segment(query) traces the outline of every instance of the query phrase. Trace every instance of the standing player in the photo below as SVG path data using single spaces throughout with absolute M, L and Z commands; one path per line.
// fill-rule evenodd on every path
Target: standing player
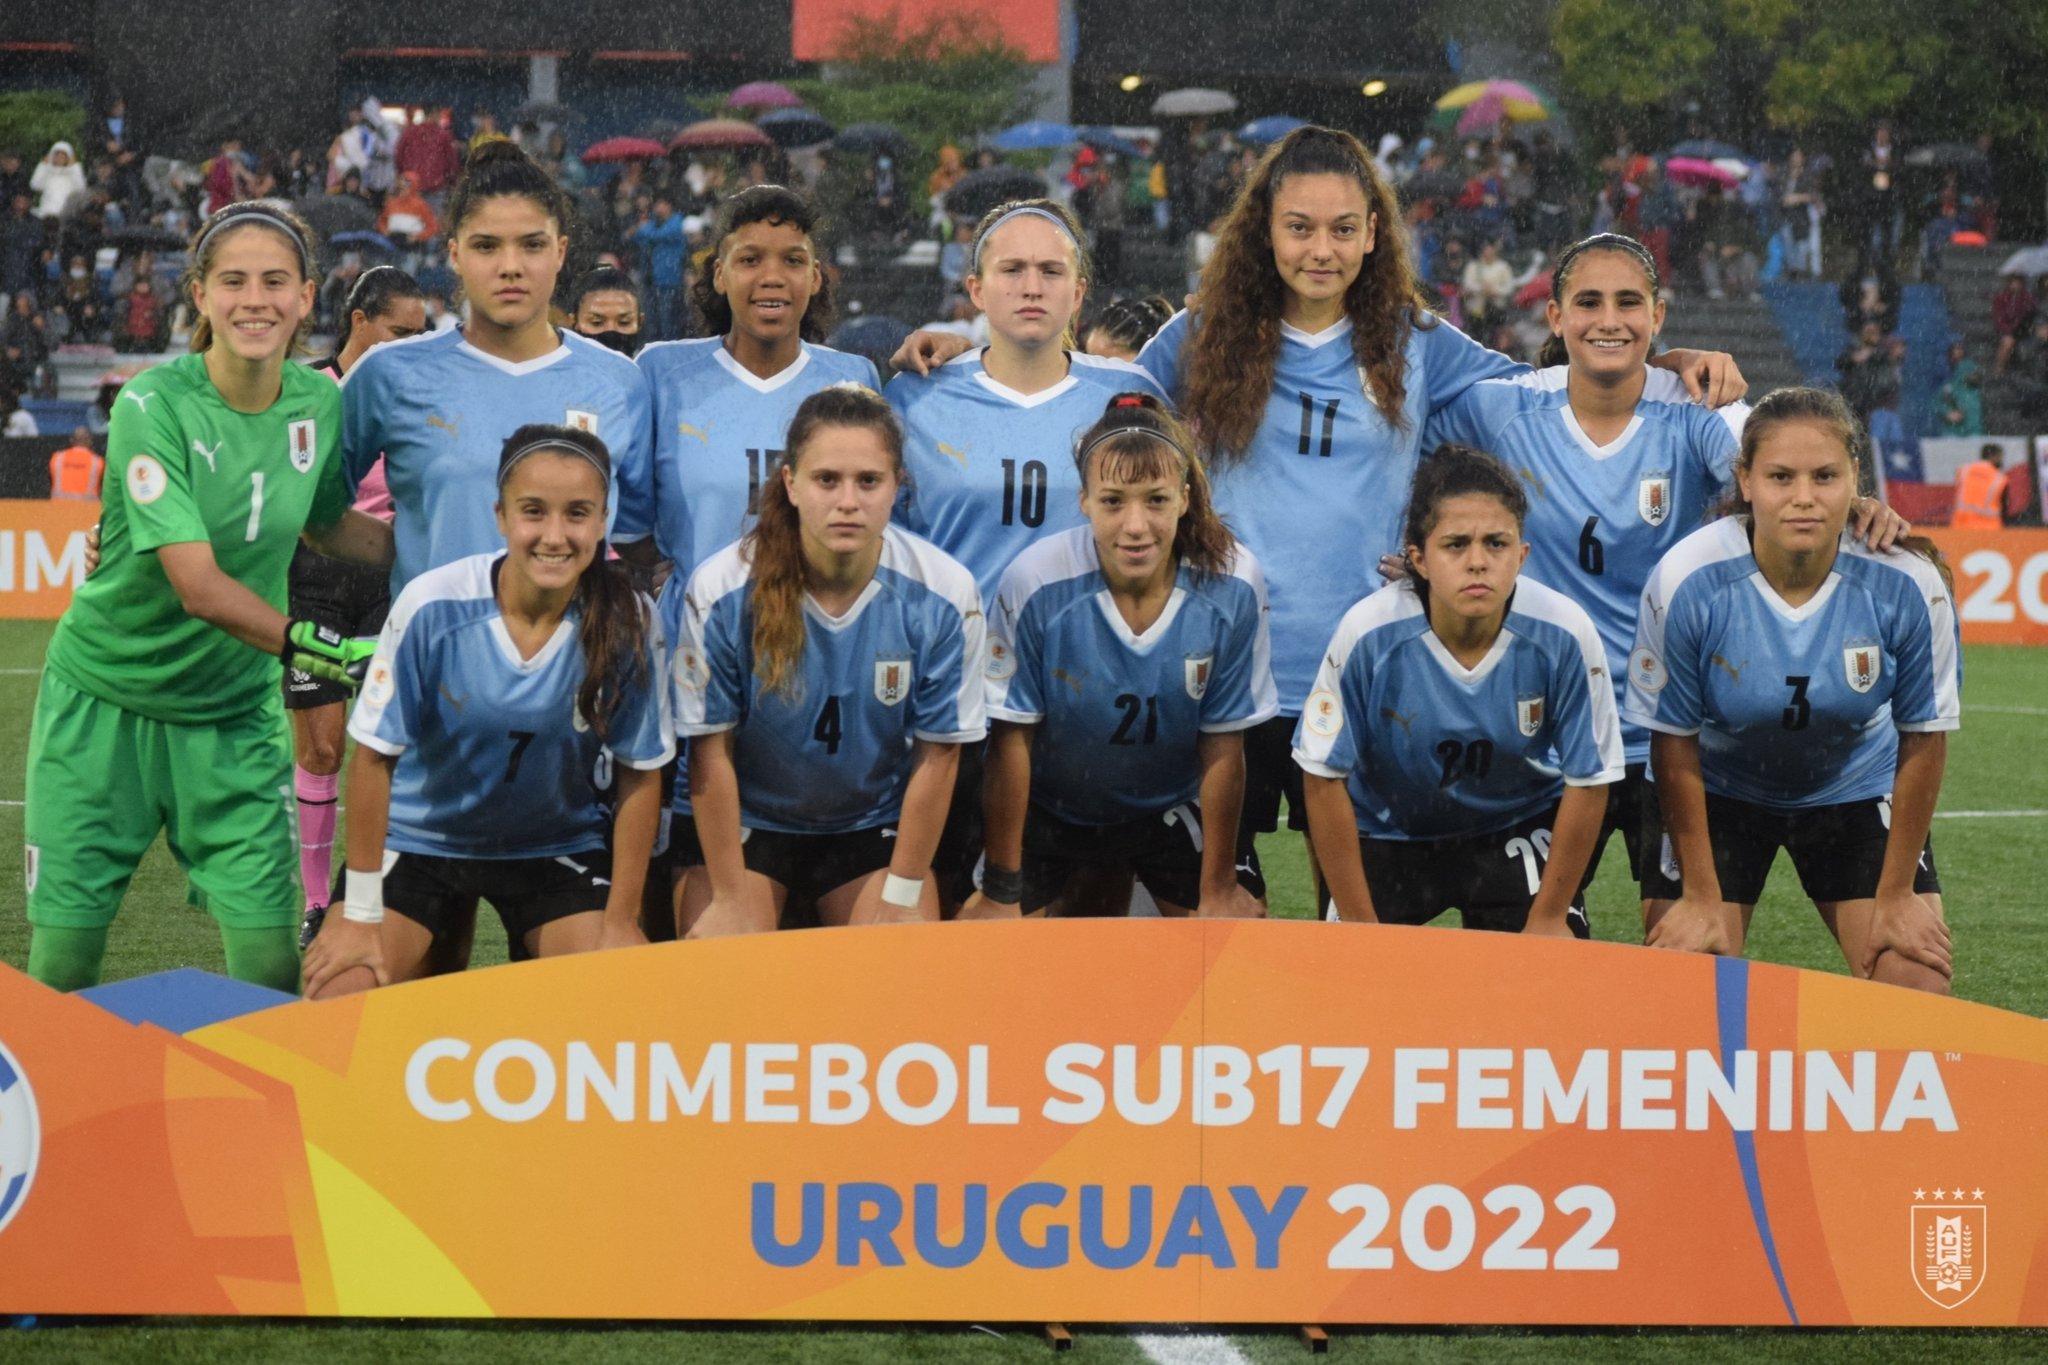
M 601 437 L 613 453 L 610 541 L 628 558 L 651 563 L 651 483 L 647 449 L 649 414 L 645 383 L 633 362 L 578 334 L 556 330 L 547 311 L 567 247 L 571 207 L 561 188 L 513 144 L 500 139 L 477 147 L 448 199 L 449 254 L 470 309 L 464 326 L 376 349 L 346 375 L 343 452 L 351 476 L 359 483 L 382 455 L 392 499 L 397 558 L 390 585 L 394 598 L 417 575 L 447 562 L 503 547 L 492 514 L 497 456 L 511 431 L 530 423 L 562 424 Z
M 109 461 L 121 474 L 106 488 L 101 567 L 77 591 L 51 642 L 34 715 L 27 768 L 27 871 L 31 975 L 62 990 L 96 982 L 109 928 L 136 867 L 159 830 L 221 926 L 228 970 L 235 978 L 293 991 L 299 978 L 293 931 L 298 919 L 289 753 L 281 710 L 280 661 L 334 678 L 360 677 L 369 648 L 284 613 L 288 565 L 303 530 L 322 551 L 365 562 L 389 561 L 391 534 L 381 522 L 350 510 L 337 454 L 340 397 L 328 377 L 286 362 L 308 327 L 317 286 L 310 230 L 281 203 L 249 200 L 213 216 L 192 242 L 186 288 L 198 317 L 190 355 L 148 371 L 124 386 L 109 429 Z
M 792 418 L 805 398 L 835 383 L 878 384 L 871 362 L 821 345 L 831 321 L 830 286 L 818 260 L 815 211 L 801 195 L 782 186 L 764 185 L 744 189 L 719 206 L 710 265 L 694 286 L 694 311 L 710 333 L 702 339 L 651 343 L 638 357 L 653 403 L 654 526 L 659 553 L 675 565 L 666 591 L 679 593 L 701 561 L 738 539 L 754 523 L 764 482 L 774 480 Z M 656 876 L 661 918 L 673 924 L 669 861 L 665 857 Z M 685 781 L 673 793 L 672 818 L 687 823 L 692 815 Z
M 1425 447 L 1452 441 L 1492 452 L 1522 479 L 1530 499 L 1525 531 L 1531 576 L 1584 606 L 1600 632 L 1606 655 L 1605 676 L 1621 705 L 1641 591 L 1657 561 L 1705 520 L 1708 511 L 1732 485 L 1738 436 L 1749 408 L 1737 402 L 1712 411 L 1691 401 L 1677 375 L 1648 364 L 1666 312 L 1653 256 L 1631 237 L 1600 233 L 1563 251 L 1552 274 L 1546 368 L 1475 384 L 1433 414 L 1424 433 Z M 1587 872 L 1589 881 L 1611 833 L 1621 830 L 1631 870 L 1641 878 L 1643 826 L 1656 820 L 1646 777 L 1650 732 L 1624 719 L 1627 776 L 1609 788 L 1609 808 Z M 1855 509 L 1856 528 L 1881 549 L 1910 529 L 1876 499 L 1863 499 Z
M 1263 913 L 1264 884 L 1255 853 L 1239 833 L 1244 778 L 1242 732 L 1276 712 L 1261 570 L 1217 517 L 1188 433 L 1150 394 L 1120 394 L 1077 446 L 1086 524 L 1027 547 L 1005 572 L 991 625 L 988 702 L 994 723 L 986 774 L 986 858 L 981 894 L 962 911 L 962 918 L 1007 916 L 1060 903 L 1067 913 L 1124 913 L 1133 870 L 1167 915 L 1249 916 Z
M 1519 572 L 1529 552 L 1521 531 L 1527 501 L 1516 478 L 1492 456 L 1448 445 L 1421 463 L 1407 514 L 1408 580 L 1383 588 L 1346 612 L 1328 649 L 1296 730 L 1294 756 L 1302 768 L 1311 830 L 1338 919 L 1418 924 L 1456 907 L 1469 927 L 1589 937 L 1578 889 L 1607 805 L 1605 786 L 1623 776 L 1622 742 L 1598 633 L 1582 607 Z
M 707 558 L 682 593 L 664 596 L 664 620 L 677 644 L 673 671 L 679 730 L 692 738 L 688 780 L 701 852 L 678 852 L 678 865 L 701 864 L 678 887 L 678 931 L 696 938 L 773 929 L 790 894 L 814 900 L 826 924 L 937 919 L 939 906 L 930 867 L 952 792 L 960 747 L 985 737 L 983 660 L 985 624 L 971 575 L 952 558 L 888 523 L 903 477 L 902 433 L 888 404 L 870 390 L 841 385 L 806 398 L 791 426 L 780 471 L 763 492 L 758 523 L 741 541 Z
M 648 604 L 633 588 L 625 566 L 602 559 L 611 460 L 602 440 L 563 425 L 532 425 L 516 430 L 501 451 L 495 512 L 506 549 L 443 565 L 410 582 L 391 612 L 349 728 L 357 743 L 350 779 L 349 857 L 342 917 L 331 917 L 305 959 L 309 996 L 331 995 L 429 974 L 439 943 L 467 939 L 478 898 L 489 900 L 502 919 L 516 959 L 646 942 L 637 925 L 641 887 L 659 811 L 658 769 L 674 755 L 673 733 L 665 705 L 664 650 Z M 618 791 L 609 821 L 598 800 L 615 767 Z
M 1071 330 L 1089 286 L 1089 266 L 1078 226 L 1064 208 L 1048 199 L 1007 202 L 985 215 L 974 237 L 966 288 L 991 325 L 988 346 L 962 355 L 926 376 L 899 374 L 887 391 L 904 422 L 911 489 L 901 516 L 903 526 L 925 536 L 971 569 L 984 600 L 992 600 L 1004 570 L 1029 543 L 1083 524 L 1078 473 L 1071 458 L 1075 437 L 1098 420 L 1108 399 L 1122 390 L 1161 394 L 1154 381 L 1130 363 L 1070 350 Z
M 1946 732 L 1959 726 L 1960 660 L 1952 590 L 1930 544 L 1921 540 L 1888 554 L 1873 553 L 1845 534 L 1863 434 L 1839 396 L 1812 388 L 1775 391 L 1755 407 L 1744 430 L 1738 468 L 1742 515 L 1726 517 L 1689 536 L 1659 564 L 1643 595 L 1625 710 L 1654 733 L 1652 763 L 1669 845 L 1645 891 L 1677 900 L 1647 926 L 1651 945 L 1738 955 L 1773 859 L 1783 846 L 1854 974 L 1946 993 L 1952 971 L 1950 934 L 1943 922 L 1929 832 L 1945 762 Z
M 332 884 L 331 858 L 340 772 L 345 746 L 345 703 L 352 689 L 295 668 L 286 670 L 285 705 L 291 720 L 296 765 L 294 775 L 305 908 L 300 934 L 302 949 L 317 934 Z M 348 637 L 374 639 L 381 630 L 389 605 L 389 567 L 358 565 L 325 557 L 302 543 L 293 556 L 289 582 L 291 614 L 318 622 Z M 335 356 L 315 366 L 338 381 L 375 344 L 419 335 L 426 329 L 425 297 L 414 279 L 394 266 L 376 266 L 362 273 L 348 293 Z M 381 461 L 372 466 L 357 488 L 355 509 L 389 523 L 391 503 Z

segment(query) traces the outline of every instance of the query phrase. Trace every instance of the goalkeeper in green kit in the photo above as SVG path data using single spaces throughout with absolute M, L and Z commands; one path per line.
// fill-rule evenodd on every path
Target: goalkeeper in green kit
M 146 372 L 122 388 L 111 415 L 99 569 L 77 592 L 49 646 L 33 719 L 27 770 L 26 857 L 31 976 L 62 990 L 98 981 L 108 930 L 138 864 L 159 831 L 220 925 L 231 976 L 296 992 L 299 899 L 292 760 L 279 689 L 282 663 L 344 683 L 361 678 L 373 646 L 286 616 L 288 566 L 301 535 L 323 553 L 378 565 L 392 558 L 389 526 L 352 509 L 339 457 L 340 391 L 329 377 L 288 361 L 310 323 L 317 284 L 311 231 L 280 202 L 251 200 L 220 211 L 197 232 L 185 285 L 198 315 L 190 355 Z

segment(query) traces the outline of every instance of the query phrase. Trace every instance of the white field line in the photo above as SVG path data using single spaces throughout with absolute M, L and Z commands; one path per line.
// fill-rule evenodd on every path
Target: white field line
M 2048 707 L 2018 706 L 1990 704 L 1971 704 L 1963 708 L 1966 712 L 2041 717 L 2048 716 Z
M 1234 1347 L 1227 1337 L 1219 1335 L 1176 1335 L 1149 1334 L 1132 1336 L 1132 1340 L 1146 1357 L 1158 1365 L 1249 1365 L 1248 1358 Z
M 2013 818 L 2041 818 L 2048 817 L 2048 809 L 2018 809 L 2014 810 L 1990 810 L 1936 811 L 1934 819 L 1990 819 Z

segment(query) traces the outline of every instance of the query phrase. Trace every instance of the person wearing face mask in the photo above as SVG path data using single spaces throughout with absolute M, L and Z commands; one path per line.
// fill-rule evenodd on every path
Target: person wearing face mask
M 600 265 L 587 272 L 578 282 L 571 309 L 574 331 L 627 357 L 635 356 L 641 347 L 643 318 L 638 290 L 627 273 L 612 265 Z

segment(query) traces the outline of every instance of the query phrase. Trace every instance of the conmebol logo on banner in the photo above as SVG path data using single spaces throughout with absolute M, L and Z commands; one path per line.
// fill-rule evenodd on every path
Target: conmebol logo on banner
M 27 1198 L 38 1161 L 40 1131 L 34 1096 L 25 1076 L 13 1055 L 0 1043 L 0 1233 L 4 1231 Z

